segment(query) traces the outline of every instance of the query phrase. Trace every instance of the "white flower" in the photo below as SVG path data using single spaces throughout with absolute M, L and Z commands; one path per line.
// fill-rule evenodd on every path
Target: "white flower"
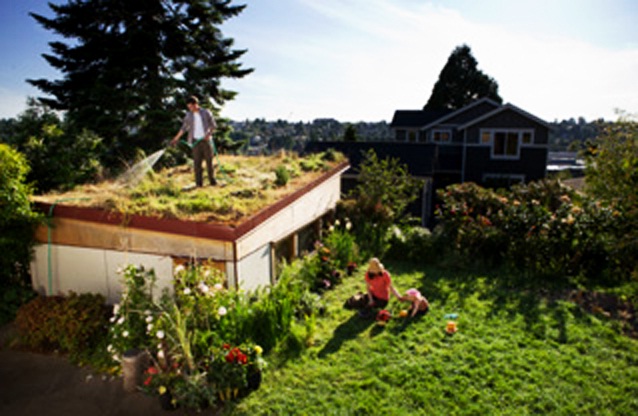
M 209 288 L 204 282 L 200 282 L 200 284 L 198 286 L 199 289 L 202 293 L 207 294 L 208 294 L 210 289 Z
M 152 314 L 151 310 L 148 310 L 148 309 L 144 311 L 144 313 L 147 317 L 148 316 Z
M 124 323 L 125 319 L 124 317 L 120 317 L 117 322 L 118 325 L 120 325 Z
M 347 221 L 345 226 L 346 230 L 350 231 L 349 230 L 352 228 L 352 223 L 349 221 Z
M 120 357 L 116 354 L 113 354 L 112 357 L 114 361 L 118 362 L 120 361 Z
M 336 221 L 335 219 L 334 226 L 339 227 L 340 225 L 340 221 L 337 219 Z
M 218 314 L 219 316 L 223 316 L 227 314 L 227 310 L 224 306 L 220 306 L 218 310 Z
M 147 323 L 151 323 L 153 321 L 153 317 L 151 316 L 147 316 L 146 321 Z
M 217 283 L 214 286 L 213 285 L 214 289 L 218 291 L 223 289 L 223 285 L 221 283 Z
M 114 304 L 113 307 L 113 314 L 116 315 L 119 313 L 120 308 L 120 304 Z
M 113 346 L 109 344 L 107 347 L 107 352 L 112 353 L 113 353 Z
M 124 332 L 123 330 L 122 336 L 125 338 L 127 338 L 129 334 L 129 332 L 125 330 Z
M 164 331 L 160 330 L 156 333 L 157 338 L 162 339 L 163 339 L 165 335 Z
M 174 270 L 174 274 L 178 274 L 185 270 L 185 267 L 183 265 L 180 265 L 176 266 Z
M 160 359 L 164 359 L 165 357 L 164 351 L 160 348 L 157 353 L 157 357 Z
M 211 273 L 210 269 L 206 269 L 204 272 L 204 277 L 209 277 Z
M 184 288 L 184 292 L 183 290 L 184 295 L 190 295 L 191 293 L 191 289 L 188 287 Z
M 153 325 L 149 323 L 147 326 L 147 332 L 150 333 L 151 333 L 152 329 L 153 329 Z
M 110 318 L 110 322 L 113 323 L 116 321 L 117 317 L 115 316 L 114 316 Z

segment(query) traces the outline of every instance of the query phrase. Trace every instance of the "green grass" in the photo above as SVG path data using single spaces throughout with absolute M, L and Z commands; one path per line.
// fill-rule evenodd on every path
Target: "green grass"
M 225 409 L 225 414 L 248 415 L 296 414 L 301 415 L 369 415 L 462 414 L 495 415 L 557 414 L 561 415 L 638 414 L 638 341 L 620 334 L 619 324 L 607 318 L 586 313 L 572 303 L 539 294 L 549 292 L 540 288 L 515 289 L 505 287 L 497 276 L 460 274 L 430 268 L 420 269 L 404 264 L 389 264 L 395 285 L 402 291 L 414 286 L 420 288 L 431 302 L 431 313 L 414 321 L 394 318 L 383 328 L 341 307 L 346 298 L 363 287 L 362 271 L 325 295 L 328 312 L 317 320 L 312 346 L 307 349 L 285 348 L 266 357 L 271 363 L 265 374 L 262 387 L 235 405 Z M 447 313 L 458 313 L 458 332 L 450 337 L 444 333 Z M 388 307 L 396 317 L 402 305 L 394 298 Z M 308 338 L 300 326 L 298 339 Z

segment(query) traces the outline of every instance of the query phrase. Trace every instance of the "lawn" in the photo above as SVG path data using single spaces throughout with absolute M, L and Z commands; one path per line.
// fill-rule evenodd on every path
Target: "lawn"
M 414 321 L 395 317 L 384 328 L 343 308 L 343 301 L 353 293 L 364 288 L 362 270 L 325 295 L 326 313 L 317 319 L 312 338 L 300 328 L 299 339 L 310 338 L 310 348 L 294 348 L 295 341 L 289 342 L 287 348 L 266 357 L 270 362 L 261 388 L 234 406 L 227 407 L 224 413 L 235 415 L 297 414 L 302 415 L 359 414 L 363 415 L 466 414 L 494 415 L 559 414 L 570 415 L 597 414 L 638 415 L 638 341 L 621 334 L 618 322 L 604 316 L 584 312 L 574 303 L 558 298 L 545 288 L 516 289 L 503 283 L 504 279 L 487 273 L 475 275 L 395 263 L 387 265 L 399 290 L 417 286 L 431 301 L 431 313 Z M 451 336 L 445 334 L 446 314 L 456 313 L 459 331 Z M 388 307 L 396 317 L 403 306 L 394 298 Z

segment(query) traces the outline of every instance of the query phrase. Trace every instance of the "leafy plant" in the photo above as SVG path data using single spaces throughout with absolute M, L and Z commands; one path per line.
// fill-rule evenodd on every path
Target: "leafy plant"
M 5 144 L 0 144 L 0 250 L 2 254 L 0 258 L 0 290 L 4 296 L 10 296 L 11 287 L 27 288 L 30 284 L 28 271 L 32 248 L 35 242 L 35 227 L 41 222 L 43 217 L 32 210 L 30 198 L 33 192 L 33 187 L 27 183 L 27 176 L 30 169 L 24 156 L 13 148 Z M 14 312 L 10 309 L 6 311 L 10 317 Z
M 381 257 L 388 248 L 388 231 L 393 224 L 400 222 L 407 207 L 418 195 L 419 181 L 413 178 L 409 173 L 406 165 L 400 164 L 398 159 L 385 158 L 380 160 L 371 148 L 365 155 L 364 161 L 359 166 L 359 184 L 348 194 L 348 199 L 340 204 L 341 215 L 352 220 L 352 231 L 355 236 L 363 257 L 367 258 L 376 256 Z
M 148 335 L 153 333 L 154 322 L 157 318 L 158 311 L 153 301 L 153 290 L 156 279 L 154 270 L 146 270 L 141 266 L 128 265 L 122 270 L 124 291 L 121 297 L 120 303 L 113 306 L 113 314 L 110 320 L 112 324 L 109 331 L 110 343 L 107 348 L 115 360 L 119 361 L 124 353 L 130 350 L 142 350 L 152 345 L 152 338 Z

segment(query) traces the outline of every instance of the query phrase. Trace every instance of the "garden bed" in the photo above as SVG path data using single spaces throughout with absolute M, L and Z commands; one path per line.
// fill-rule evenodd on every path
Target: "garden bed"
M 219 185 L 193 188 L 193 167 L 186 165 L 165 169 L 151 174 L 133 186 L 119 180 L 109 180 L 98 183 L 79 186 L 69 191 L 51 193 L 34 197 L 34 201 L 49 204 L 61 203 L 74 206 L 101 209 L 125 215 L 136 215 L 194 221 L 222 223 L 233 226 L 268 206 L 303 188 L 346 161 L 342 154 L 327 152 L 300 157 L 295 154 L 282 152 L 273 156 L 240 156 L 222 155 L 216 162 L 216 175 Z

